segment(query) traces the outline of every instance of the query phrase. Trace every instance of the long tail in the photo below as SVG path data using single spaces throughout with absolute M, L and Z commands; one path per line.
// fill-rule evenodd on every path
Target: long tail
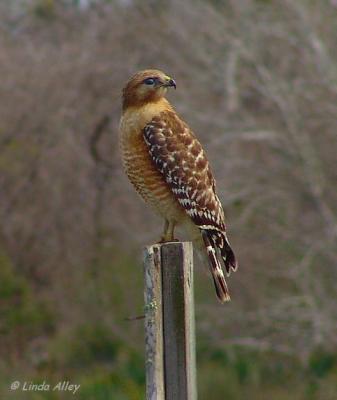
M 230 300 L 230 297 L 227 285 L 222 268 L 217 255 L 217 250 L 218 248 L 223 259 L 227 274 L 229 276 L 231 270 L 235 271 L 238 265 L 233 251 L 230 246 L 225 232 L 221 232 L 217 230 L 206 230 L 202 229 L 201 232 L 208 256 L 210 267 L 218 299 L 223 303 Z

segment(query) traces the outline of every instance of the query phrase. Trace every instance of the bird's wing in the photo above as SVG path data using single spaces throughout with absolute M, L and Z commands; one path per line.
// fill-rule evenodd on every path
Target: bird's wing
M 152 160 L 165 179 L 168 185 L 179 202 L 196 225 L 201 229 L 212 229 L 225 231 L 224 215 L 221 203 L 215 191 L 215 181 L 203 148 L 186 124 L 172 111 L 165 111 L 152 119 L 145 127 L 143 133 L 145 142 L 148 146 L 150 155 Z
M 146 125 L 143 131 L 144 139 L 148 147 L 151 159 L 164 178 L 179 202 L 193 221 L 200 229 L 211 261 L 215 282 L 221 280 L 220 285 L 216 284 L 218 297 L 220 292 L 224 293 L 227 300 L 228 293 L 224 290 L 225 282 L 216 255 L 216 247 L 220 250 L 228 275 L 231 269 L 236 270 L 237 264 L 234 253 L 231 248 L 227 238 L 222 205 L 216 193 L 214 177 L 202 146 L 185 123 L 172 111 L 163 111 Z
M 144 140 L 148 146 L 150 157 L 183 208 L 200 230 L 208 256 L 210 266 L 218 298 L 223 302 L 230 299 L 226 282 L 217 254 L 218 249 L 224 262 L 228 275 L 231 270 L 237 270 L 237 262 L 227 238 L 222 205 L 216 193 L 214 177 L 202 146 L 185 123 L 172 111 L 164 111 L 150 121 L 143 130 Z

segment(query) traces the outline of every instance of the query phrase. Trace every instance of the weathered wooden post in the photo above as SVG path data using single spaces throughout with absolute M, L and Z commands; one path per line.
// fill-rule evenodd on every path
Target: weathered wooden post
M 171 242 L 149 246 L 145 250 L 145 258 L 144 262 L 145 274 L 145 332 L 146 354 L 146 400 L 197 400 L 196 379 L 194 310 L 193 285 L 193 251 L 191 242 Z

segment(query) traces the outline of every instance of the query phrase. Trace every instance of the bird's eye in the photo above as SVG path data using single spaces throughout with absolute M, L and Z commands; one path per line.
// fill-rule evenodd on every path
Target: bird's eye
M 148 78 L 143 81 L 145 83 L 143 84 L 149 85 L 153 85 L 155 83 L 155 79 L 153 78 Z

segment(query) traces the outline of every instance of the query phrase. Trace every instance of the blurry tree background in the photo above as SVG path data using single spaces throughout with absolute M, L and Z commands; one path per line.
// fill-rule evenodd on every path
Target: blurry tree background
M 68 399 L 66 393 L 9 392 L 9 383 L 15 380 L 53 383 L 63 379 L 82 384 L 76 399 L 144 399 L 143 322 L 124 319 L 143 312 L 141 248 L 159 239 L 162 224 L 138 198 L 123 173 L 118 153 L 118 128 L 123 83 L 137 70 L 151 67 L 162 69 L 177 80 L 178 90 L 168 96 L 204 144 L 218 182 L 218 189 L 226 211 L 230 237 L 241 267 L 229 280 L 233 301 L 223 306 L 217 303 L 210 278 L 205 282 L 205 269 L 196 263 L 196 317 L 199 397 L 213 399 L 335 400 L 337 395 L 337 309 L 336 305 L 337 257 L 337 2 L 333 0 L 258 0 L 158 1 L 116 0 L 1 0 L 0 5 L 0 332 L 0 397 L 6 399 Z

